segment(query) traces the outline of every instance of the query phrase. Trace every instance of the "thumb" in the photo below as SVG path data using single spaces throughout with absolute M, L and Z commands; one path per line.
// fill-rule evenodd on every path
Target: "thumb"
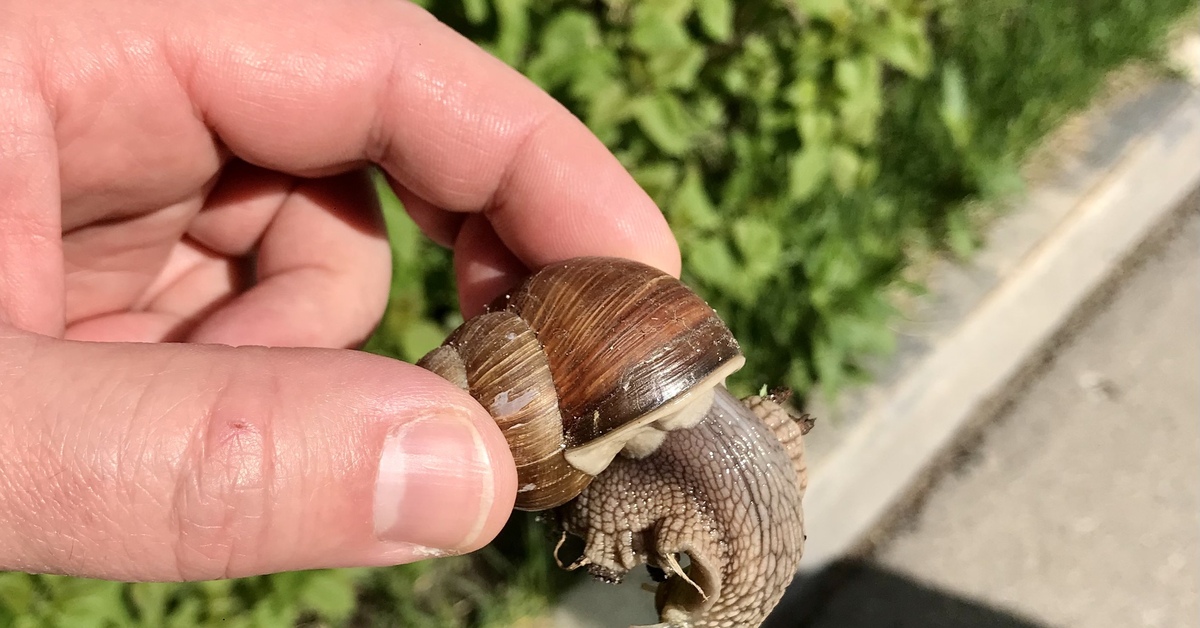
M 190 580 L 234 577 L 312 568 L 389 565 L 478 549 L 497 534 L 514 506 L 516 471 L 503 436 L 480 406 L 455 387 L 419 367 L 365 353 L 307 349 L 69 342 L 0 329 L 0 569 L 68 574 L 122 580 Z

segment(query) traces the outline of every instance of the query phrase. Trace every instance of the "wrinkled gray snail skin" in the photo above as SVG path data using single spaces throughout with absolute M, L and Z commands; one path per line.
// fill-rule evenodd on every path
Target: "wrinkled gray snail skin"
M 721 387 L 709 412 L 695 427 L 670 433 L 656 452 L 641 460 L 618 458 L 577 498 L 560 509 L 561 523 L 566 531 L 586 539 L 582 560 L 596 577 L 615 580 L 640 563 L 650 564 L 667 577 L 657 589 L 656 604 L 663 626 L 704 628 L 758 626 L 776 605 L 796 572 L 805 540 L 801 502 L 805 486 L 802 435 L 805 427 L 795 421 L 771 398 L 750 397 L 744 405 Z M 682 570 L 676 555 L 686 552 L 692 564 Z
M 511 447 L 518 470 L 518 510 L 548 511 L 563 533 L 583 539 L 584 551 L 567 569 L 586 567 L 592 575 L 613 583 L 643 563 L 659 581 L 654 597 L 662 628 L 738 628 L 759 626 L 778 603 L 797 570 L 805 542 L 802 500 L 807 482 L 802 437 L 812 425 L 808 417 L 794 418 L 783 408 L 784 395 L 755 396 L 740 402 L 724 386 L 724 380 L 745 363 L 739 346 L 717 314 L 679 280 L 643 264 L 614 258 L 577 258 L 544 268 L 460 327 L 418 363 L 468 391 L 492 414 Z

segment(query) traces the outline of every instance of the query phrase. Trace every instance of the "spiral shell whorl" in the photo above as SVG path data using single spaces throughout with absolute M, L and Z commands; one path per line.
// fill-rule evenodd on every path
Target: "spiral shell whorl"
M 489 411 L 504 435 L 514 456 L 518 473 L 517 508 L 523 510 L 542 510 L 557 507 L 578 495 L 593 478 L 569 465 L 563 456 L 564 440 L 558 397 L 545 355 L 533 331 L 518 315 L 508 312 L 495 312 L 472 318 L 456 330 L 441 347 L 429 353 L 417 364 L 434 372 L 465 389 Z
M 568 448 L 593 441 L 676 398 L 740 355 L 740 346 L 714 310 L 678 279 L 650 266 L 628 260 L 609 258 L 577 258 L 544 268 L 493 307 L 518 313 L 533 329 L 544 348 L 558 392 Z

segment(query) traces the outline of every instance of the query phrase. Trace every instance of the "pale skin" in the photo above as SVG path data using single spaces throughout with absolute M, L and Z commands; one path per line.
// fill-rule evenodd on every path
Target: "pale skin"
M 487 543 L 509 517 L 516 491 L 514 464 L 503 439 L 483 408 L 449 383 L 412 365 L 351 350 L 370 334 L 385 309 L 390 276 L 389 250 L 364 166 L 374 163 L 386 171 L 413 218 L 431 238 L 452 249 L 464 313 L 471 316 L 530 269 L 580 254 L 628 256 L 678 275 L 679 250 L 659 210 L 597 139 L 548 95 L 419 9 L 400 0 L 223 0 L 204 2 L 0 0 L 0 569 L 130 580 L 196 580 L 314 568 L 398 564 L 446 552 L 469 552 Z M 386 500 L 375 495 L 381 457 L 389 462 Z

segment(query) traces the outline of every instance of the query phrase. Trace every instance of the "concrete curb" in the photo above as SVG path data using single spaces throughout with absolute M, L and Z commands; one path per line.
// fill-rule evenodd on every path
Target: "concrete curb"
M 879 526 L 912 495 L 931 469 L 981 414 L 986 413 L 1098 289 L 1120 270 L 1128 257 L 1170 220 L 1180 202 L 1200 186 L 1200 90 L 1183 82 L 1156 85 L 1096 114 L 1088 126 L 1088 150 L 1058 167 L 1056 180 L 1037 185 L 1015 213 L 997 222 L 989 232 L 988 245 L 966 266 L 940 265 L 931 276 L 932 298 L 901 331 L 901 351 L 882 368 L 876 383 L 832 408 L 810 408 L 817 416 L 846 418 L 824 422 L 812 434 L 809 491 L 804 502 L 809 538 L 798 579 L 766 626 L 794 626 L 797 609 L 816 588 L 819 573 L 862 548 Z M 650 596 L 639 588 L 646 580 L 634 577 L 619 587 L 588 583 L 573 590 L 553 614 L 553 625 L 571 628 L 603 628 L 655 622 Z M 1189 71 L 1200 77 L 1200 60 L 1188 60 Z

